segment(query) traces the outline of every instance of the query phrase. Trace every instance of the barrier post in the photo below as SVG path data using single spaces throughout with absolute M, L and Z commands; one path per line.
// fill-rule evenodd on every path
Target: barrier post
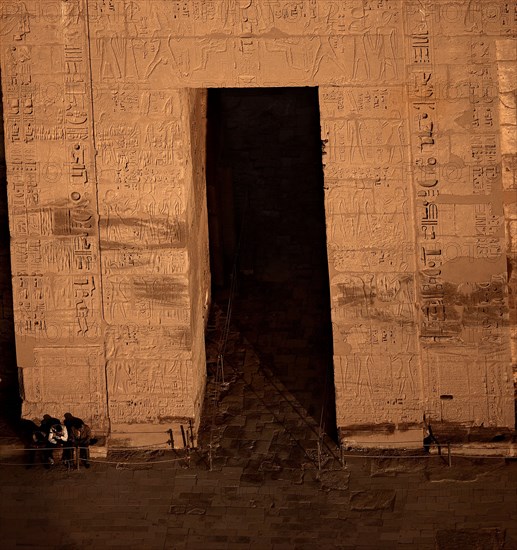
M 173 431 L 171 427 L 167 432 L 169 436 L 169 439 L 167 443 L 171 446 L 171 449 L 174 449 L 174 442 Z

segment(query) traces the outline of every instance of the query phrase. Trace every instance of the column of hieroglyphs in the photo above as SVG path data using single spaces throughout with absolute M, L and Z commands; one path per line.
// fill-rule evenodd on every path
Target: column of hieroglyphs
M 4 399 L 10 395 L 16 395 L 17 385 L 16 351 L 13 342 L 13 330 L 14 332 L 12 305 L 12 279 L 10 267 L 10 244 L 7 209 L 6 174 L 6 168 L 4 128 L 0 122 L 0 246 L 0 355 L 3 359 L 0 363 L 0 399 Z M 0 120 L 3 120 L 3 107 L 0 101 Z
M 340 87 L 320 87 L 321 126 L 324 150 L 326 209 L 334 343 L 337 423 L 345 437 L 355 428 L 373 429 L 375 424 L 396 426 L 403 429 L 421 421 L 419 360 L 417 355 L 415 330 L 413 238 L 410 187 L 405 170 L 407 163 L 406 90 L 400 83 L 403 72 L 402 12 L 400 2 L 375 4 L 371 9 L 356 11 L 344 3 L 339 6 L 342 26 L 329 29 L 344 45 L 342 74 L 349 83 Z
M 192 288 L 188 285 L 193 267 L 189 252 L 191 233 L 197 229 L 188 223 L 195 208 L 192 201 L 191 116 L 188 89 L 176 89 L 173 67 L 163 60 L 171 54 L 168 44 L 170 30 L 153 16 L 154 2 L 142 2 L 130 9 L 123 1 L 107 4 L 100 2 L 92 6 L 89 14 L 92 49 L 93 80 L 95 91 L 96 140 L 100 203 L 104 315 L 106 320 L 107 364 L 110 421 L 114 433 L 125 433 L 140 429 L 137 424 L 163 424 L 198 416 L 205 378 L 205 360 L 198 352 L 194 366 L 192 353 L 194 338 L 198 340 L 196 349 L 203 344 L 203 321 L 197 321 L 202 330 L 192 330 Z
M 499 121 L 501 136 L 501 167 L 504 198 L 504 207 L 506 234 L 506 251 L 508 263 L 509 285 L 509 312 L 511 347 L 511 353 L 515 386 L 517 387 L 517 83 L 517 49 L 515 37 L 503 39 L 496 39 L 496 45 L 499 99 L 498 103 L 499 111 Z
M 2 82 L 5 120 L 14 304 L 17 356 L 24 400 L 23 415 L 30 417 L 48 413 L 59 417 L 68 410 L 94 424 L 98 431 L 106 429 L 106 398 L 103 343 L 101 331 L 99 249 L 97 223 L 97 209 L 87 35 L 85 31 L 84 2 L 79 0 L 64 2 L 15 2 L 2 5 Z
M 497 67 L 495 63 L 494 37 L 515 26 L 514 15 L 507 11 L 508 2 L 486 3 L 404 2 L 407 68 L 406 78 L 410 86 L 409 122 L 416 211 L 419 281 L 417 296 L 421 310 L 419 325 L 424 377 L 425 412 L 431 421 L 474 426 L 513 426 L 513 409 L 507 327 L 506 267 L 501 188 L 501 157 L 497 107 Z

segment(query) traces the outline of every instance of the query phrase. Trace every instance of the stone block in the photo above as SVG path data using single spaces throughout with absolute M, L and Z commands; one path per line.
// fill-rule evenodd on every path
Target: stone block
M 396 494 L 395 490 L 382 490 L 380 491 L 362 491 L 352 492 L 350 496 L 350 504 L 351 510 L 362 511 L 367 511 L 388 510 L 393 511 L 395 502 Z
M 503 550 L 505 543 L 505 530 L 497 528 L 479 528 L 475 529 L 448 529 L 438 530 L 436 534 L 436 550 L 451 550 L 461 548 L 468 548 L 474 550 Z

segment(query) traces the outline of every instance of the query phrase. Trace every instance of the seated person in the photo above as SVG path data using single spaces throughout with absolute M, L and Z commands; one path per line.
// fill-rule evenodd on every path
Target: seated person
M 90 427 L 81 419 L 73 416 L 68 413 L 65 416 L 65 423 L 68 427 L 69 440 L 69 444 L 67 448 L 67 459 L 71 461 L 74 455 L 74 448 L 79 449 L 79 457 L 83 465 L 88 469 L 90 465 L 89 460 L 89 447 L 92 442 Z
M 47 440 L 46 443 L 47 447 L 44 452 L 45 460 L 47 468 L 54 463 L 53 453 L 54 449 L 65 444 L 68 439 L 68 432 L 66 426 L 62 425 L 59 420 L 45 415 L 41 425 L 41 427 L 46 435 Z
M 34 421 L 25 419 L 21 419 L 19 424 L 20 436 L 25 448 L 27 449 L 26 454 L 27 460 L 26 467 L 29 468 L 35 463 L 36 456 L 40 451 L 44 451 L 47 446 L 47 433 L 42 429 L 40 425 Z

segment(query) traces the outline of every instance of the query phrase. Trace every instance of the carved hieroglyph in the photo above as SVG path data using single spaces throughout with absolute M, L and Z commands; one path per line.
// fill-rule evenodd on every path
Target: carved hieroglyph
M 198 420 L 205 379 L 203 333 L 209 296 L 209 279 L 204 168 L 205 96 L 207 87 L 319 86 L 325 174 L 328 254 L 334 341 L 337 421 L 343 433 L 389 425 L 401 429 L 421 426 L 424 414 L 434 422 L 471 427 L 513 427 L 514 412 L 509 318 L 507 253 L 515 266 L 515 88 L 507 83 L 516 59 L 509 53 L 517 31 L 517 6 L 507 1 L 319 0 L 28 0 L 2 3 L 2 75 L 18 359 L 24 386 L 24 414 L 56 413 L 70 407 L 104 427 L 169 422 L 180 419 Z

